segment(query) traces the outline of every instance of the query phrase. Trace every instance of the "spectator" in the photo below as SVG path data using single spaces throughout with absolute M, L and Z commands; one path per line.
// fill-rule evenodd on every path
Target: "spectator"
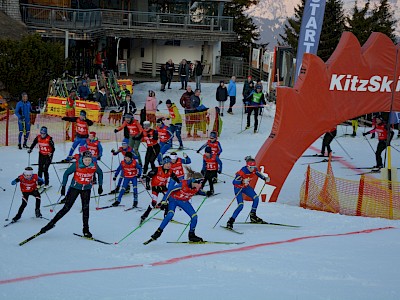
M 27 140 L 29 139 L 31 122 L 30 123 L 31 104 L 28 100 L 28 96 L 25 92 L 21 94 L 21 99 L 17 104 L 15 110 L 15 115 L 17 116 L 18 120 L 19 133 L 18 140 L 18 147 L 20 150 L 22 149 L 21 144 L 22 136 L 24 136 L 23 144 L 23 148 L 29 148 L 27 145 Z
M 154 126 L 156 122 L 157 101 L 156 99 L 155 92 L 151 90 L 149 90 L 149 94 L 147 98 L 146 99 L 145 110 L 146 108 L 146 120 L 150 122 L 151 126 Z
M 187 84 L 189 79 L 189 66 L 187 63 L 186 59 L 183 59 L 180 64 L 179 66 L 178 73 L 180 77 L 181 86 L 181 90 L 183 90 L 187 88 Z
M 216 91 L 216 100 L 218 101 L 219 105 L 220 112 L 220 116 L 223 116 L 224 108 L 224 103 L 227 99 L 228 98 L 228 94 L 227 89 L 223 80 L 222 80 Z
M 167 63 L 166 64 L 167 75 L 168 89 L 171 89 L 171 83 L 173 79 L 174 70 L 175 70 L 174 64 L 172 60 L 173 59 L 169 59 Z
M 185 120 L 186 128 L 188 128 L 188 124 L 190 123 L 189 116 L 191 104 L 190 103 L 190 97 L 195 94 L 194 93 L 190 85 L 188 85 L 185 93 L 183 93 L 180 99 L 180 103 L 183 108 L 184 108 L 185 116 Z M 192 137 L 191 136 L 188 130 L 188 137 Z
M 196 85 L 196 89 L 199 89 L 201 92 L 201 80 L 203 71 L 203 67 L 200 61 L 197 60 L 195 63 L 194 70 L 195 79 Z
M 168 80 L 167 75 L 167 71 L 166 66 L 164 63 L 161 67 L 160 72 L 161 89 L 162 92 L 165 92 L 165 87 L 167 83 Z
M 90 90 L 87 84 L 87 82 L 86 80 L 82 80 L 82 85 L 79 86 L 78 91 L 78 96 L 86 100 L 90 94 Z
M 228 93 L 230 100 L 230 105 L 228 111 L 227 111 L 228 113 L 233 115 L 232 109 L 234 105 L 236 102 L 236 77 L 234 76 L 232 76 L 228 86 Z

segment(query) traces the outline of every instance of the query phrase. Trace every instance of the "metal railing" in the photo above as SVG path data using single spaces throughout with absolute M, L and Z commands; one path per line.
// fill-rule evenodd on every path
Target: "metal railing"
M 49 28 L 90 30 L 104 28 L 111 29 L 115 28 L 118 29 L 153 28 L 175 31 L 189 30 L 214 31 L 225 33 L 233 33 L 233 18 L 229 17 L 208 16 L 194 17 L 188 14 L 172 14 L 132 11 L 95 9 L 84 10 L 24 4 L 21 4 L 21 8 L 22 20 L 29 26 Z

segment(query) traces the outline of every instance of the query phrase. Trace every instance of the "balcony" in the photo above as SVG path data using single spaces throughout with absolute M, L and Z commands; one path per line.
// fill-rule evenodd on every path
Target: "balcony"
M 236 41 L 236 35 L 233 31 L 233 18 L 229 17 L 207 16 L 155 13 L 133 11 L 111 10 L 96 9 L 90 10 L 83 10 L 64 8 L 33 5 L 21 4 L 22 19 L 30 30 L 40 32 L 43 36 L 54 37 L 62 37 L 67 29 L 73 35 L 74 39 L 83 39 L 87 40 L 103 36 L 114 36 L 131 38 L 156 39 L 193 40 L 202 41 Z

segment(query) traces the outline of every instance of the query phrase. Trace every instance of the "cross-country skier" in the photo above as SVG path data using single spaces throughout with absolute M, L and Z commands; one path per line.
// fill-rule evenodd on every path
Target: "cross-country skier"
M 141 222 L 143 222 L 148 216 L 153 208 L 156 207 L 159 193 L 165 193 L 167 190 L 167 184 L 169 179 L 172 178 L 175 182 L 180 182 L 179 178 L 176 175 L 171 169 L 171 159 L 168 155 L 163 158 L 163 165 L 157 167 L 153 169 L 144 177 L 146 180 L 146 190 L 152 190 L 152 199 L 151 203 L 145 212 L 141 217 Z M 151 187 L 149 186 L 151 181 Z
M 214 178 L 218 177 L 217 176 L 217 172 L 219 175 L 222 171 L 222 163 L 217 154 L 213 154 L 210 152 L 212 152 L 211 148 L 207 146 L 205 149 L 205 152 L 203 156 L 203 165 L 201 173 L 204 175 L 204 180 L 201 187 L 202 188 L 203 188 L 208 180 L 210 187 L 210 194 L 213 195 L 214 193 Z
M 54 143 L 52 137 L 48 134 L 48 130 L 46 126 L 42 126 L 40 130 L 40 134 L 34 139 L 27 153 L 31 153 L 34 148 L 37 144 L 39 149 L 38 170 L 38 175 L 41 179 L 44 173 L 44 184 L 45 184 L 44 188 L 48 188 L 49 184 L 49 167 L 52 161 L 53 156 L 55 149 Z
M 30 167 L 26 167 L 24 172 L 11 182 L 12 185 L 16 185 L 18 181 L 20 183 L 20 187 L 22 194 L 22 202 L 17 214 L 12 220 L 13 222 L 17 222 L 21 217 L 24 210 L 27 205 L 29 196 L 31 195 L 36 198 L 35 210 L 35 214 L 37 218 L 43 217 L 40 211 L 41 197 L 39 192 L 37 186 L 44 183 L 43 179 L 37 176 L 37 174 L 33 174 L 33 169 Z
M 83 110 L 80 111 L 80 116 L 78 117 L 63 117 L 62 120 L 71 122 L 76 123 L 76 134 L 75 139 L 72 145 L 67 158 L 63 161 L 65 162 L 69 162 L 72 158 L 73 153 L 76 148 L 78 145 L 82 146 L 86 144 L 86 141 L 89 136 L 89 126 L 93 126 L 93 121 L 90 120 L 86 118 L 86 112 Z
M 174 174 L 181 180 L 182 178 L 183 180 L 185 175 L 184 171 L 183 164 L 189 164 L 191 163 L 191 159 L 189 157 L 186 153 L 183 153 L 183 158 L 178 157 L 177 153 L 176 152 L 172 152 L 170 153 L 171 163 L 171 169 Z
M 233 182 L 234 187 L 234 191 L 238 206 L 227 223 L 227 228 L 232 229 L 236 218 L 242 210 L 244 205 L 243 200 L 243 194 L 251 198 L 253 202 L 250 214 L 250 219 L 252 223 L 263 223 L 264 221 L 256 215 L 256 211 L 259 203 L 259 198 L 252 187 L 249 185 L 251 180 L 256 176 L 265 181 L 266 183 L 270 181 L 270 178 L 264 176 L 257 170 L 256 163 L 254 159 L 250 157 L 246 157 L 246 166 L 242 167 L 235 175 Z
M 133 188 L 133 207 L 137 207 L 138 203 L 137 179 L 141 177 L 142 169 L 139 163 L 137 163 L 133 156 L 132 152 L 126 152 L 124 159 L 120 164 L 115 172 L 113 179 L 115 181 L 120 171 L 122 174 L 121 178 L 123 178 L 122 188 L 119 193 L 118 198 L 112 205 L 117 207 L 121 202 L 122 197 L 125 193 L 125 192 L 128 187 L 131 181 Z
M 89 211 L 90 197 L 92 186 L 93 175 L 97 172 L 99 185 L 98 190 L 98 194 L 102 194 L 103 190 L 102 186 L 103 182 L 103 172 L 96 162 L 94 162 L 90 151 L 86 151 L 81 158 L 70 166 L 64 173 L 62 182 L 61 195 L 65 195 L 66 186 L 69 176 L 73 173 L 73 178 L 71 182 L 70 187 L 66 196 L 66 201 L 63 207 L 47 225 L 40 229 L 40 233 L 44 233 L 53 228 L 58 221 L 70 210 L 78 196 L 80 195 L 82 204 L 83 233 L 85 237 L 93 237 L 89 230 Z
M 373 167 L 377 169 L 383 168 L 383 163 L 381 155 L 388 145 L 388 135 L 387 126 L 383 121 L 382 117 L 377 117 L 376 120 L 376 125 L 374 128 L 367 132 L 363 133 L 363 137 L 369 134 L 370 133 L 377 133 L 378 137 L 378 142 L 376 152 L 375 151 L 376 157 L 376 166 Z M 390 133 L 389 144 L 394 134 L 394 131 L 390 127 Z
M 201 242 L 204 240 L 200 237 L 196 236 L 195 231 L 198 219 L 197 214 L 190 202 L 189 202 L 193 196 L 197 194 L 205 196 L 211 195 L 201 190 L 201 184 L 203 180 L 202 174 L 193 171 L 189 168 L 187 168 L 187 179 L 183 180 L 180 182 L 170 181 L 167 192 L 163 198 L 163 202 L 168 201 L 168 212 L 161 223 L 159 227 L 151 237 L 150 241 L 158 239 L 167 225 L 173 218 L 175 213 L 176 207 L 180 207 L 191 219 L 190 223 L 190 227 L 188 235 L 189 241 L 194 242 Z

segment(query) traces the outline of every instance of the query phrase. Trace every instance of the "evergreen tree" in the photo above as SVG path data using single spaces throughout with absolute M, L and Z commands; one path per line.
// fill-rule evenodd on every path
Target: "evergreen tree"
M 64 57 L 64 47 L 61 43 L 55 42 L 44 42 L 39 35 L 26 35 L 20 40 L 4 40 L 0 39 L 0 81 L 4 83 L 7 91 L 14 97 L 19 97 L 22 92 L 27 92 L 29 96 L 30 101 L 36 103 L 38 98 L 46 98 L 50 79 L 59 77 L 65 69 L 66 65 Z
M 291 46 L 295 52 L 293 53 L 297 53 L 297 49 L 299 36 L 300 32 L 302 18 L 304 10 L 306 0 L 301 0 L 301 3 L 299 4 L 294 8 L 295 12 L 294 17 L 290 18 L 287 19 L 287 23 L 284 26 L 284 33 L 279 35 L 282 41 L 278 43 L 281 45 Z
M 259 4 L 259 0 L 234 0 L 225 4 L 224 11 L 224 15 L 233 17 L 233 31 L 237 34 L 238 40 L 237 42 L 222 42 L 222 56 L 241 56 L 247 58 L 249 54 L 249 49 L 253 42 L 254 41 L 258 41 L 260 38 L 260 34 L 257 27 L 253 22 L 252 19 L 245 14 L 245 10 L 249 8 L 250 6 Z
M 396 42 L 395 27 L 397 22 L 394 17 L 394 12 L 389 3 L 388 0 L 380 0 L 379 5 L 375 5 L 374 9 L 372 11 L 372 25 L 371 32 L 380 32 L 385 34 L 394 42 Z
M 335 49 L 338 44 L 342 34 L 345 30 L 345 19 L 342 0 L 327 0 L 326 2 L 324 20 L 322 28 L 318 50 L 317 54 L 323 61 L 327 61 Z
M 361 45 L 365 43 L 371 34 L 372 22 L 371 12 L 369 11 L 370 1 L 368 0 L 364 5 L 364 7 L 360 9 L 358 7 L 358 3 L 356 0 L 350 16 L 346 17 L 346 30 L 352 32 L 358 39 Z

